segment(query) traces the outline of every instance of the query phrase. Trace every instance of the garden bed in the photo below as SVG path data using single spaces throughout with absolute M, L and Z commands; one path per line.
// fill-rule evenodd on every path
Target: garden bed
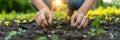
M 18 26 L 21 24 L 17 25 L 19 24 L 13 21 L 11 21 L 8 25 L 4 25 L 5 23 L 5 21 L 2 22 L 0 26 L 0 40 L 120 40 L 120 16 L 118 15 L 112 15 L 112 17 L 108 16 L 110 18 L 106 18 L 106 16 L 101 16 L 95 15 L 91 17 L 93 17 L 93 18 L 89 20 L 89 22 L 88 27 L 79 29 L 71 27 L 70 25 L 70 21 L 69 21 L 62 19 L 56 20 L 57 22 L 54 21 L 53 25 L 49 25 L 48 27 L 44 28 L 38 27 L 34 25 L 30 26 L 32 25 L 28 25 Z M 34 20 L 33 23 L 35 22 Z M 31 23 L 33 22 L 28 22 Z

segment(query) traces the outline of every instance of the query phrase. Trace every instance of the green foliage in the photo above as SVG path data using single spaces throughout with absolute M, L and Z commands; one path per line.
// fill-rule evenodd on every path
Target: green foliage
M 101 16 L 97 15 L 99 16 L 93 16 L 94 20 L 95 19 L 91 24 L 92 27 L 97 29 L 90 29 L 89 35 L 93 36 L 96 35 L 95 33 L 96 33 L 98 34 L 97 35 L 101 33 L 105 33 L 106 32 L 103 28 L 99 28 L 100 23 L 105 23 L 107 21 L 103 20 L 99 20 L 101 19 Z
M 2 21 L 6 19 L 8 21 L 10 21 L 14 19 L 22 20 L 25 19 L 33 19 L 35 15 L 35 13 L 34 12 L 24 13 L 19 13 L 13 10 L 13 11 L 8 14 L 8 13 L 5 12 L 7 11 L 2 11 L 2 13 L 0 15 L 0 20 L 2 20 Z
M 11 37 L 16 35 L 18 33 L 16 31 L 13 31 L 9 32 L 7 36 L 6 35 L 5 40 L 9 40 Z
M 58 29 L 61 29 L 63 27 L 59 25 L 60 26 L 55 27 Z
M 99 21 L 100 21 L 101 16 L 97 15 L 93 15 L 93 19 L 96 19 L 92 22 L 91 26 L 93 26 L 98 27 L 100 23 Z
M 106 23 L 106 20 L 100 20 L 100 24 L 102 24 Z
M 98 27 L 100 23 L 99 21 L 101 20 L 97 19 L 96 20 L 92 22 L 91 26 L 96 27 Z
M 39 37 L 35 39 L 37 40 L 47 40 L 47 38 L 43 36 L 39 36 Z
M 94 36 L 95 34 L 95 29 L 91 28 L 89 32 L 87 33 L 91 36 Z
M 7 40 L 12 39 L 10 38 L 18 34 L 22 34 L 21 33 L 26 31 L 27 30 L 22 30 L 22 28 L 19 28 L 18 31 L 13 31 L 9 32 L 7 36 L 5 36 L 5 40 Z
M 114 22 L 116 23 L 120 22 L 120 18 L 115 18 Z
M 60 39 L 56 36 L 58 35 L 52 35 L 51 38 L 51 40 L 58 40 Z
M 97 31 L 97 35 L 99 35 L 101 33 L 105 33 L 106 31 L 102 28 L 98 28 Z
M 0 0 L 0 12 L 4 10 L 7 12 L 11 12 L 12 10 L 16 10 L 18 12 L 27 12 L 27 10 L 29 10 L 34 11 L 29 2 L 29 0 Z

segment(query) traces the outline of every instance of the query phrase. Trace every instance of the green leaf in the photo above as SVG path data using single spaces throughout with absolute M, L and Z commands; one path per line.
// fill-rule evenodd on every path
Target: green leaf
M 52 35 L 51 39 L 54 40 L 59 40 L 58 36 L 56 35 Z
M 100 19 L 102 17 L 98 15 L 93 15 L 93 18 L 96 19 Z
M 47 38 L 43 36 L 39 36 L 41 37 L 36 38 L 36 40 L 47 40 Z
M 15 31 L 11 31 L 9 34 L 9 35 L 14 36 L 18 33 Z
M 106 23 L 106 20 L 100 20 L 101 25 L 102 24 Z
M 102 28 L 98 28 L 100 29 L 97 29 L 97 34 L 103 33 L 107 32 Z
M 61 29 L 63 27 L 59 25 L 60 26 L 55 27 L 58 29 Z
M 91 26 L 93 26 L 98 27 L 100 22 L 99 21 L 101 20 L 97 19 L 96 20 L 92 22 Z
M 89 32 L 87 33 L 91 36 L 94 36 L 95 34 L 95 29 L 91 28 Z
M 53 24 L 57 24 L 59 22 L 55 21 L 54 20 Z

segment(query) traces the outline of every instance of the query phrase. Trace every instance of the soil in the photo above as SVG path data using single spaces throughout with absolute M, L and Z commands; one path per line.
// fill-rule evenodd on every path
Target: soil
M 70 25 L 70 21 L 65 21 L 63 22 L 59 25 L 54 24 L 49 26 L 45 28 L 31 26 L 27 26 L 23 27 L 18 26 L 16 22 L 11 21 L 8 26 L 3 25 L 4 21 L 0 26 L 0 40 L 4 40 L 5 36 L 8 35 L 9 32 L 12 31 L 18 31 L 19 28 L 23 28 L 22 29 L 27 31 L 20 34 L 16 34 L 18 35 L 12 37 L 10 40 L 35 40 L 39 37 L 46 37 L 46 39 L 44 40 L 120 40 L 120 22 L 116 23 L 113 21 L 115 19 L 112 19 L 112 21 L 107 21 L 106 23 L 102 24 L 100 24 L 99 28 L 101 28 L 105 29 L 106 32 L 104 33 L 102 33 L 98 35 L 92 36 L 88 34 L 90 30 L 92 27 L 90 25 L 92 21 L 94 21 L 94 19 L 89 21 L 88 27 L 79 29 L 75 28 L 71 26 Z M 61 28 L 57 28 L 57 26 L 63 26 Z M 120 18 L 120 17 L 115 15 L 116 18 Z M 101 20 L 103 20 L 102 18 Z M 94 29 L 96 29 L 95 27 Z M 58 39 L 55 39 L 56 38 Z

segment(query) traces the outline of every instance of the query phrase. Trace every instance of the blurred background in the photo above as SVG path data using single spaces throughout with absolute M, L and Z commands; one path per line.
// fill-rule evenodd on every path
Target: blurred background
M 0 20 L 4 20 L 5 18 L 9 20 L 16 18 L 17 19 L 33 19 L 34 16 L 36 12 L 36 10 L 31 6 L 30 1 L 31 0 L 0 0 Z M 93 14 L 103 14 L 114 13 L 119 14 L 120 12 L 120 0 L 97 0 L 97 1 L 93 7 L 89 10 L 88 15 Z M 67 6 L 64 4 L 62 4 L 61 0 L 55 0 L 53 3 L 53 7 L 55 7 L 57 11 L 54 12 L 58 14 L 55 15 L 59 16 L 58 12 L 59 13 L 62 14 L 60 16 L 65 14 L 66 12 Z
M 10 12 L 14 10 L 18 12 L 30 12 L 28 11 L 32 12 L 35 12 L 35 9 L 31 7 L 33 6 L 30 5 L 30 0 L 0 0 L 0 13 L 3 11 Z M 114 6 L 118 8 L 120 7 L 120 0 L 97 0 L 97 1 L 93 8 L 92 9 L 98 8 L 100 6 L 104 7 L 104 8 L 108 6 Z M 59 2 L 58 3 L 59 5 Z

